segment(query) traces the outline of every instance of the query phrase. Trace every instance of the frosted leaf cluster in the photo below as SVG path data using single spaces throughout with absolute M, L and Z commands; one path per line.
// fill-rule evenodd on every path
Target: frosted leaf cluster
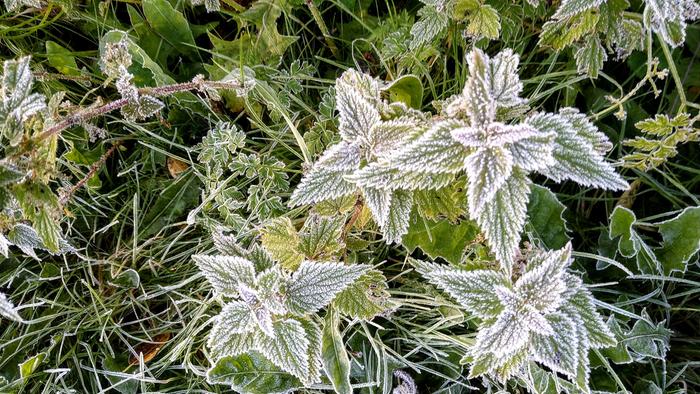
M 557 182 L 572 180 L 582 185 L 613 190 L 624 190 L 628 185 L 605 160 L 604 155 L 612 146 L 608 139 L 582 114 L 574 108 L 563 108 L 557 113 L 532 113 L 526 116 L 521 115 L 527 110 L 526 101 L 519 96 L 522 88 L 517 72 L 519 57 L 510 50 L 505 50 L 491 58 L 477 48 L 467 55 L 469 75 L 462 93 L 449 98 L 443 103 L 442 112 L 421 135 L 403 142 L 390 154 L 380 156 L 357 171 L 347 172 L 336 177 L 351 186 L 347 190 L 399 190 L 409 201 L 412 191 L 439 189 L 453 182 L 456 174 L 465 173 L 468 180 L 467 203 L 470 218 L 478 223 L 496 257 L 506 272 L 510 272 L 526 219 L 526 211 L 530 187 L 529 173 L 537 172 Z M 317 181 L 314 188 L 322 191 L 327 184 L 322 176 L 331 176 L 325 169 L 337 165 L 338 161 L 334 160 L 317 167 L 304 179 L 300 188 L 307 187 L 312 174 Z M 331 147 L 318 163 L 331 159 L 335 153 Z M 299 203 L 315 202 L 315 198 L 307 198 Z M 306 195 L 315 195 L 309 190 L 304 190 Z M 386 211 L 393 208 L 385 202 Z M 410 205 L 406 204 L 405 210 L 410 212 Z
M 361 185 L 356 175 L 369 164 L 386 159 L 428 126 L 424 115 L 399 103 L 390 104 L 381 98 L 381 84 L 376 79 L 353 70 L 347 70 L 336 82 L 336 108 L 339 113 L 339 128 L 341 141 L 329 147 L 303 178 L 291 197 L 291 205 L 309 204 L 334 199 L 359 193 L 376 221 L 382 229 L 387 243 L 400 240 L 402 235 L 407 231 L 410 213 L 413 202 L 412 194 L 404 189 L 402 185 Z
M 4 4 L 8 11 L 16 11 L 23 7 L 27 7 L 42 8 L 42 1 L 38 0 L 4 0 Z
M 3 63 L 2 78 L 0 86 L 0 138 L 8 140 L 11 147 L 19 144 L 24 133 L 24 122 L 46 108 L 45 99 L 43 95 L 31 92 L 33 84 L 33 76 L 30 67 L 30 57 L 26 56 L 15 60 L 8 60 Z
M 129 48 L 130 42 L 128 38 L 124 38 L 120 41 L 106 44 L 102 53 L 100 64 L 102 70 L 110 79 L 115 81 L 115 86 L 122 97 L 129 102 L 120 109 L 126 120 L 133 121 L 144 119 L 156 114 L 164 107 L 163 102 L 156 98 L 150 95 L 140 93 L 138 89 L 133 82 L 133 76 L 128 69 L 132 63 L 132 58 Z
M 616 339 L 595 308 L 592 296 L 579 277 L 567 272 L 571 259 L 571 244 L 557 251 L 528 251 L 525 256 L 526 265 L 521 276 L 514 281 L 502 272 L 491 270 L 479 270 L 467 271 L 424 262 L 415 262 L 417 269 L 430 281 L 445 290 L 470 313 L 481 320 L 475 342 L 463 360 L 471 364 L 469 377 L 488 376 L 503 382 L 514 376 L 527 375 L 526 363 L 533 361 L 547 367 L 550 371 L 564 375 L 583 392 L 589 392 L 589 375 L 590 369 L 588 355 L 590 349 L 615 346 Z
M 366 265 L 346 265 L 335 262 L 302 261 L 293 273 L 276 264 L 266 250 L 257 246 L 248 251 L 243 250 L 225 236 L 217 235 L 215 243 L 222 253 L 227 252 L 232 255 L 194 255 L 193 259 L 218 295 L 225 300 L 224 308 L 216 318 L 208 339 L 208 345 L 214 360 L 256 351 L 282 370 L 298 378 L 306 384 L 317 383 L 320 379 L 321 366 L 320 327 L 311 316 L 330 303 L 336 296 L 371 268 Z
M 204 5 L 208 13 L 209 12 L 214 12 L 219 11 L 221 7 L 220 2 L 219 0 L 191 0 L 191 3 L 193 6 Z

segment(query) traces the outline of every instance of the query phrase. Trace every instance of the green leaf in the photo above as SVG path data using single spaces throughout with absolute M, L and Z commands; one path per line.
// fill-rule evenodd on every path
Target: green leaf
M 61 229 L 59 224 L 46 209 L 40 209 L 36 214 L 33 224 L 46 249 L 53 253 L 58 253 L 60 249 Z
M 47 353 L 41 352 L 29 358 L 20 364 L 19 365 L 20 378 L 23 380 L 27 378 L 37 371 L 40 365 L 44 360 L 47 356 Z
M 299 251 L 300 237 L 289 218 L 285 217 L 280 217 L 272 220 L 265 225 L 261 231 L 261 242 L 263 246 L 274 259 L 279 261 L 283 267 L 292 270 L 297 268 L 304 258 L 304 254 Z
M 607 54 L 601 43 L 599 38 L 595 35 L 593 35 L 588 38 L 583 46 L 576 51 L 575 56 L 577 65 L 577 69 L 580 74 L 587 74 L 589 77 L 594 79 L 598 77 L 598 73 L 603 67 L 605 60 L 607 60 Z
M 327 262 L 326 263 L 303 261 L 287 285 L 287 306 L 290 312 L 301 315 L 314 313 L 330 303 L 337 293 L 342 291 L 370 268 L 368 265 L 355 264 L 349 265 Z
M 352 394 L 353 392 L 350 381 L 350 363 L 346 349 L 339 328 L 339 320 L 336 311 L 331 308 L 327 313 L 323 330 L 322 343 L 322 357 L 324 369 L 336 393 L 341 394 Z
M 308 352 L 310 343 L 302 324 L 297 320 L 291 319 L 273 321 L 274 337 L 260 336 L 256 349 L 263 352 L 272 362 L 283 370 L 297 377 L 304 383 L 309 383 L 310 371 L 310 366 Z
M 254 286 L 255 280 L 255 270 L 252 262 L 242 257 L 230 256 L 221 256 L 193 255 L 192 258 L 217 293 L 234 297 L 238 295 L 238 283 L 240 282 L 250 286 Z
M 547 45 L 552 47 L 558 51 L 572 44 L 588 34 L 593 32 L 597 24 L 599 17 L 598 13 L 588 11 L 576 15 L 570 18 L 563 20 L 554 20 L 547 22 L 543 25 L 543 31 L 540 36 L 540 45 Z
M 419 109 L 422 107 L 423 95 L 423 86 L 420 78 L 414 75 L 404 75 L 391 82 L 384 90 L 389 92 L 390 102 L 402 102 L 412 108 Z
M 560 5 L 556 12 L 553 16 L 554 19 L 562 19 L 570 17 L 581 13 L 590 9 L 596 8 L 607 0 L 563 0 Z
M 299 233 L 299 243 L 298 250 L 309 260 L 326 260 L 335 255 L 344 247 L 341 238 L 344 222 L 344 216 L 325 217 L 316 215 L 312 215 L 305 221 L 304 226 Z
M 674 271 L 678 271 L 685 272 L 689 261 L 700 249 L 700 207 L 691 207 L 686 209 L 673 219 L 658 223 L 658 229 L 663 238 L 663 246 L 655 251 L 663 267 L 665 275 L 669 275 Z
M 469 22 L 466 28 L 466 33 L 471 36 L 479 38 L 484 37 L 490 39 L 497 39 L 499 36 L 499 32 L 501 27 L 499 14 L 494 8 L 488 5 L 482 5 L 468 15 Z
M 344 290 L 337 294 L 332 304 L 335 309 L 344 314 L 356 319 L 370 320 L 377 315 L 384 312 L 389 306 L 390 295 L 388 292 L 388 286 L 385 278 L 381 271 L 375 270 L 371 270 L 361 276 Z
M 77 76 L 81 75 L 80 70 L 76 62 L 75 57 L 70 50 L 66 49 L 56 42 L 48 40 L 45 43 L 47 59 L 50 65 L 61 73 L 66 75 Z
M 207 380 L 212 384 L 229 384 L 233 390 L 243 393 L 260 394 L 278 393 L 287 392 L 304 386 L 299 379 L 283 371 L 257 352 L 251 351 L 250 353 L 232 357 L 225 357 L 218 360 L 207 372 Z
M 448 220 L 430 221 L 418 217 L 412 220 L 407 233 L 402 239 L 402 244 L 410 254 L 418 247 L 432 259 L 442 258 L 453 264 L 459 264 L 465 249 L 468 244 L 476 239 L 479 234 L 479 229 L 474 222 L 464 220 L 455 225 Z
M 5 164 L 0 164 L 0 187 L 10 185 L 22 179 L 26 174 L 12 167 Z
M 148 22 L 155 32 L 166 42 L 172 46 L 179 49 L 183 53 L 192 53 L 196 50 L 194 38 L 188 23 L 182 13 L 173 8 L 170 2 L 166 0 L 143 0 L 142 4 L 145 17 Z
M 531 190 L 528 206 L 528 218 L 527 231 L 535 238 L 541 240 L 546 247 L 550 249 L 558 249 L 563 247 L 571 239 L 567 234 L 568 230 L 563 215 L 566 208 L 557 198 L 555 194 L 547 188 L 533 184 Z
M 610 219 L 609 238 L 613 240 L 619 237 L 617 248 L 618 252 L 623 256 L 629 258 L 635 258 L 638 270 L 642 273 L 647 274 L 658 274 L 662 273 L 662 267 L 655 252 L 642 238 L 634 229 L 636 222 L 636 217 L 632 211 L 622 206 L 617 206 L 613 212 Z
M 511 272 L 514 257 L 519 245 L 522 231 L 524 227 L 527 214 L 527 207 L 531 183 L 529 179 L 519 171 L 513 173 L 513 174 L 491 199 L 485 202 L 481 211 L 476 213 L 476 221 L 484 233 L 487 241 L 498 262 L 506 272 Z
M 625 341 L 630 350 L 643 357 L 649 357 L 659 359 L 664 359 L 668 350 L 670 349 L 670 338 L 673 332 L 666 328 L 663 322 L 653 325 L 642 319 L 636 321 L 632 329 L 626 336 Z M 644 310 L 641 315 L 648 321 L 650 316 Z
M 140 277 L 137 271 L 131 269 L 127 269 L 114 277 L 110 279 L 109 284 L 116 287 L 127 289 L 134 289 L 139 287 L 140 283 Z

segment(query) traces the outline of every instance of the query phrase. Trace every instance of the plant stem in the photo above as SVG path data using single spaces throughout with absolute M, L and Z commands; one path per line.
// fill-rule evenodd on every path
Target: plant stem
M 314 20 L 317 24 L 323 35 L 324 39 L 326 43 L 329 47 L 333 55 L 336 59 L 340 59 L 338 49 L 326 25 L 320 12 L 312 0 L 306 0 L 306 4 L 310 11 Z
M 92 164 L 88 173 L 73 186 L 61 197 L 60 202 L 61 205 L 64 205 L 68 202 L 75 192 L 85 185 L 90 178 L 104 165 L 106 161 L 116 150 L 123 143 L 120 141 L 118 141 L 112 145 L 100 158 L 100 159 Z
M 667 62 L 670 71 L 675 83 L 677 92 L 681 101 L 678 111 L 678 115 L 679 114 L 685 111 L 687 100 L 683 83 L 672 57 L 671 51 L 666 43 L 661 37 L 657 35 L 663 52 Z

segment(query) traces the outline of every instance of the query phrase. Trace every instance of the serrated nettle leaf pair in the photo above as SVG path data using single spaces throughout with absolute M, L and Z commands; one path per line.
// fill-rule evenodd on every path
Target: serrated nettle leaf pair
M 320 344 L 321 330 L 313 315 L 331 302 L 336 295 L 344 290 L 371 268 L 366 265 L 344 265 L 340 263 L 302 261 L 294 272 L 286 271 L 276 264 L 272 264 L 272 259 L 264 250 L 257 248 L 246 257 L 221 255 L 217 256 L 194 255 L 193 259 L 211 284 L 216 293 L 227 300 L 221 312 L 216 318 L 208 340 L 208 345 L 215 360 L 255 351 L 261 354 L 280 369 L 298 378 L 306 385 L 320 381 L 321 363 Z
M 590 349 L 614 346 L 617 340 L 596 310 L 592 296 L 578 277 L 568 273 L 567 269 L 571 263 L 571 244 L 557 251 L 530 250 L 524 253 L 525 268 L 521 276 L 515 281 L 501 271 L 487 270 L 467 271 L 414 260 L 415 267 L 430 281 L 446 291 L 460 303 L 467 311 L 481 320 L 475 343 L 469 350 L 463 361 L 471 364 L 470 377 L 485 375 L 504 381 L 516 375 L 521 376 L 526 373 L 525 363 L 532 361 L 542 364 L 553 372 L 565 375 L 583 391 L 588 392 L 589 368 L 588 353 Z
M 530 172 L 537 172 L 557 182 L 572 180 L 582 185 L 613 190 L 624 190 L 629 186 L 604 159 L 604 155 L 613 145 L 583 114 L 574 108 L 563 108 L 557 113 L 535 113 L 522 117 L 527 108 L 521 96 L 522 86 L 517 73 L 519 57 L 510 50 L 506 50 L 491 58 L 476 48 L 467 55 L 469 75 L 462 93 L 447 99 L 442 106 L 441 116 L 430 120 L 413 114 L 387 121 L 381 119 L 378 83 L 368 77 L 351 70 L 338 80 L 336 87 L 342 141 L 327 150 L 304 178 L 292 196 L 292 204 L 307 204 L 340 197 L 361 191 L 365 201 L 383 230 L 387 242 L 400 240 L 406 231 L 415 191 L 440 189 L 452 183 L 456 174 L 465 173 L 468 179 L 467 200 L 469 216 L 479 224 L 495 256 L 507 273 L 511 270 L 526 219 L 526 211 L 531 182 L 527 176 Z

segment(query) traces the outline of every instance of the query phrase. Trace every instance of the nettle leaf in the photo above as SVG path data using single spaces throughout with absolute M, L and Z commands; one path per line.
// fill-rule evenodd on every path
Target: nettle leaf
M 282 370 L 256 351 L 252 351 L 247 354 L 220 358 L 207 372 L 207 381 L 211 384 L 225 384 L 230 385 L 232 389 L 238 392 L 256 394 L 285 393 L 304 386 L 298 378 Z
M 345 179 L 360 167 L 361 154 L 359 145 L 343 141 L 327 149 L 307 174 L 303 178 L 290 197 L 290 204 L 295 206 L 314 203 L 338 198 L 353 194 L 358 190 L 356 184 Z
M 481 211 L 476 212 L 475 220 L 483 231 L 491 249 L 506 272 L 511 272 L 515 253 L 520 241 L 520 235 L 524 227 L 527 214 L 527 207 L 531 181 L 519 171 L 513 173 L 491 199 L 483 203 Z
M 473 37 L 483 37 L 491 39 L 498 39 L 501 26 L 499 14 L 494 8 L 488 5 L 481 5 L 468 16 L 469 21 L 465 31 L 469 35 Z
M 674 47 L 677 47 L 684 43 L 686 34 L 685 30 L 687 26 L 686 20 L 696 20 L 700 15 L 700 11 L 697 4 L 692 0 L 677 0 L 673 1 L 657 0 L 645 0 L 644 20 L 646 27 L 657 33 L 665 42 Z
M 8 139 L 11 146 L 15 146 L 19 143 L 24 130 L 21 126 L 26 120 L 46 108 L 45 97 L 36 93 L 32 94 L 33 76 L 30 67 L 31 57 L 27 56 L 14 60 L 6 60 L 3 64 L 3 71 L 0 89 L 0 136 Z
M 307 261 L 303 261 L 293 275 L 287 285 L 287 306 L 290 312 L 300 315 L 316 312 L 330 303 L 335 296 L 346 288 L 371 267 L 359 264 L 349 265 L 329 262 L 325 263 Z
M 385 241 L 388 244 L 401 241 L 402 236 L 406 234 L 408 230 L 411 211 L 413 203 L 413 196 L 410 192 L 402 190 L 394 190 L 391 194 L 391 198 L 388 215 L 385 223 L 381 225 Z
M 432 259 L 442 258 L 453 264 L 459 264 L 466 248 L 470 243 L 476 240 L 480 232 L 475 223 L 467 220 L 454 224 L 447 220 L 430 221 L 419 217 L 413 220 L 410 225 L 407 233 L 402 239 L 402 244 L 410 254 L 418 247 Z
M 563 0 L 560 5 L 556 12 L 551 18 L 558 19 L 562 19 L 570 17 L 583 12 L 587 10 L 595 8 L 599 6 L 607 0 Z
M 533 360 L 544 365 L 553 371 L 565 374 L 572 379 L 577 375 L 578 359 L 579 353 L 577 347 L 579 340 L 577 336 L 578 331 L 576 327 L 576 322 L 563 314 L 556 313 L 546 317 L 552 328 L 553 334 L 549 335 L 534 334 L 533 340 Z
M 223 256 L 193 255 L 192 257 L 195 262 L 217 293 L 234 297 L 238 295 L 239 283 L 243 283 L 249 286 L 253 286 L 255 279 L 255 270 L 252 262 L 242 257 L 228 256 Z
M 585 74 L 594 79 L 598 77 L 599 72 L 603 67 L 604 62 L 607 60 L 607 54 L 598 37 L 594 35 L 586 40 L 585 44 L 576 51 L 575 56 L 577 67 L 577 71 L 581 74 Z
M 410 49 L 416 49 L 426 44 L 430 43 L 441 35 L 445 31 L 449 24 L 449 17 L 447 13 L 441 12 L 434 6 L 428 5 L 420 9 L 418 12 L 419 21 L 412 26 L 411 31 L 412 40 L 410 43 Z
M 302 325 L 297 319 L 278 320 L 273 323 L 273 328 L 274 336 L 269 336 L 259 337 L 256 349 L 269 357 L 272 362 L 283 370 L 297 377 L 304 383 L 314 383 L 310 381 L 310 367 L 308 353 L 310 342 Z
M 433 283 L 445 290 L 469 312 L 482 319 L 494 319 L 503 309 L 495 290 L 499 286 L 510 286 L 509 278 L 502 273 L 490 270 L 483 270 L 467 271 L 447 268 L 439 265 L 415 260 L 411 260 L 416 270 Z
M 386 311 L 389 306 L 390 295 L 388 292 L 388 286 L 385 278 L 381 271 L 375 270 L 371 270 L 361 276 L 354 282 L 336 296 L 332 303 L 333 307 L 343 314 L 359 319 L 370 320 L 374 317 Z
M 308 381 L 313 382 L 318 382 L 321 380 L 322 366 L 322 330 L 316 322 L 310 318 L 299 318 L 298 320 L 300 321 L 306 333 L 309 343 L 308 355 L 309 359 L 309 376 Z
M 233 333 L 229 331 L 227 326 L 223 323 L 219 324 L 218 317 L 214 326 L 208 337 L 207 346 L 216 360 L 226 356 L 234 356 L 243 354 L 255 349 L 257 339 L 264 336 L 261 332 L 255 331 L 240 333 Z
M 540 36 L 539 45 L 550 46 L 556 50 L 560 50 L 574 43 L 583 37 L 594 32 L 600 17 L 599 13 L 593 11 L 595 10 L 588 10 L 564 19 L 548 21 L 543 26 L 543 30 Z
M 341 239 L 344 223 L 344 217 L 340 216 L 328 217 L 313 215 L 308 218 L 299 234 L 299 251 L 309 260 L 322 260 L 338 253 L 344 246 Z
M 24 320 L 19 314 L 12 302 L 8 300 L 5 294 L 0 293 L 0 316 L 20 323 L 24 322 Z
M 571 239 L 567 234 L 568 230 L 563 215 L 566 208 L 557 198 L 555 194 L 547 188 L 533 184 L 531 188 L 527 212 L 528 213 L 527 232 L 531 241 L 534 239 L 541 241 L 548 249 L 558 249 L 563 247 Z
M 606 162 L 600 151 L 600 147 L 592 142 L 590 138 L 603 139 L 599 135 L 590 133 L 594 127 L 583 115 L 573 108 L 561 109 L 559 114 L 530 120 L 531 125 L 541 130 L 551 131 L 555 133 L 555 145 L 553 153 L 555 164 L 542 170 L 537 171 L 557 182 L 569 179 L 585 186 L 592 186 L 612 190 L 625 190 L 630 186 L 614 170 L 612 166 Z
M 296 229 L 289 218 L 285 217 L 278 217 L 268 222 L 261 230 L 261 242 L 268 253 L 284 267 L 291 270 L 296 269 L 304 258 L 304 254 L 298 249 L 301 242 L 301 239 Z
M 603 348 L 615 346 L 617 342 L 614 336 L 605 322 L 596 310 L 593 297 L 588 290 L 581 286 L 575 294 L 570 298 L 568 302 L 575 310 L 577 314 L 581 319 L 586 332 L 588 345 L 592 348 Z
M 336 83 L 336 107 L 339 111 L 340 123 L 339 131 L 344 141 L 368 141 L 370 130 L 374 125 L 380 122 L 380 115 L 374 103 L 370 102 L 355 86 L 343 83 Z M 351 72 L 357 72 L 353 70 Z

